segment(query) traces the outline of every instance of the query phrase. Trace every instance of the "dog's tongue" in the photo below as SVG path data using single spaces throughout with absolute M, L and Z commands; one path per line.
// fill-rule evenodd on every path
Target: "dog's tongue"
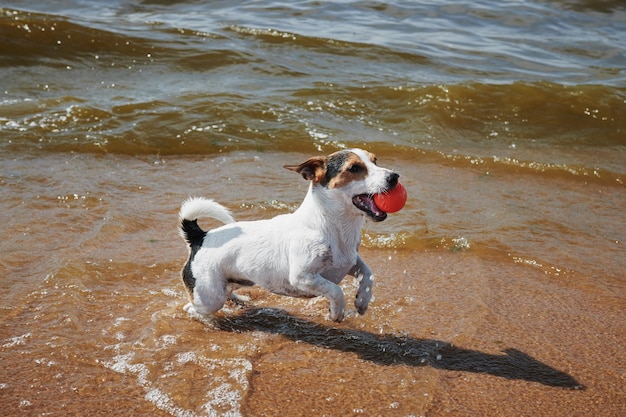
M 368 206 L 371 212 L 377 217 L 381 217 L 386 214 L 386 213 L 379 209 L 377 205 L 376 205 L 374 201 L 373 196 L 365 196 L 367 197 L 363 200 Z
M 359 208 L 369 213 L 373 218 L 382 220 L 386 217 L 386 213 L 379 209 L 376 205 L 374 201 L 373 196 L 367 194 L 363 194 L 354 197 L 353 200 L 354 204 Z

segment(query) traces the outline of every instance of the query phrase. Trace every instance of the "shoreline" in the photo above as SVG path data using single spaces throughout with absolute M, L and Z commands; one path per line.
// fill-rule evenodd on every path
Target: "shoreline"
M 284 155 L 256 158 L 244 153 L 211 160 L 177 158 L 155 163 L 132 157 L 83 158 L 66 165 L 67 155 L 51 155 L 38 159 L 36 168 L 11 160 L 7 199 L 1 201 L 8 239 L 3 244 L 4 303 L 0 320 L 0 359 L 11 365 L 0 370 L 0 392 L 6 406 L 28 412 L 113 414 L 121 406 L 137 415 L 208 415 L 210 411 L 255 416 L 282 414 L 295 415 L 561 416 L 584 415 L 620 416 L 626 414 L 626 355 L 623 351 L 626 329 L 623 317 L 626 291 L 611 270 L 619 268 L 620 259 L 609 265 L 592 263 L 581 257 L 575 269 L 558 272 L 481 249 L 479 244 L 464 250 L 368 248 L 366 240 L 360 252 L 376 276 L 373 301 L 364 317 L 352 312 L 340 325 L 327 321 L 327 300 L 303 300 L 273 295 L 257 288 L 247 290 L 253 301 L 245 309 L 231 305 L 210 325 L 191 319 L 181 310 L 186 301 L 180 274 L 187 252 L 176 230 L 176 211 L 187 194 L 222 196 L 224 184 L 242 184 L 226 193 L 237 218 L 259 218 L 289 209 L 267 200 L 266 192 L 277 180 L 273 174 L 248 180 L 249 174 L 268 164 L 277 166 Z M 401 226 L 408 231 L 432 225 L 434 216 L 462 217 L 419 199 L 423 195 L 447 198 L 435 189 L 457 190 L 463 177 L 481 181 L 473 172 L 443 171 L 419 167 L 439 183 L 420 185 L 414 201 L 383 229 L 386 234 Z M 275 200 L 287 205 L 300 200 L 306 182 L 276 190 Z M 355 293 L 354 281 L 347 277 L 343 284 L 349 306 Z M 293 181 L 289 172 L 277 170 L 279 180 Z M 605 216 L 593 220 L 607 228 Z M 468 228 L 476 226 L 471 219 L 463 219 Z M 190 179 L 189 171 L 203 173 Z M 526 238 L 522 230 L 512 237 Z M 595 276 L 600 268 L 606 276 Z

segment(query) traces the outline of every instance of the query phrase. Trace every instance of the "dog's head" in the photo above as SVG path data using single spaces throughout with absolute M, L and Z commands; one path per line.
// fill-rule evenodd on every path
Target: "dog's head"
M 306 179 L 312 181 L 314 187 L 319 187 L 323 190 L 342 199 L 345 203 L 367 215 L 375 221 L 383 221 L 388 215 L 378 208 L 374 202 L 373 195 L 385 192 L 396 186 L 399 176 L 396 172 L 377 166 L 377 160 L 374 154 L 360 149 L 352 149 L 339 151 L 327 156 L 312 157 L 298 165 L 286 165 L 285 168 L 299 173 Z

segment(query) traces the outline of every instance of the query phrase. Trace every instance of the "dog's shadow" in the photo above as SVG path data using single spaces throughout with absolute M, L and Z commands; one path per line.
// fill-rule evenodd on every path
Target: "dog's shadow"
M 214 324 L 220 330 L 232 332 L 244 332 L 257 331 L 281 335 L 291 340 L 303 342 L 316 346 L 356 354 L 362 359 L 377 364 L 389 366 L 395 365 L 428 366 L 439 369 L 488 374 L 512 380 L 522 380 L 539 383 L 549 386 L 573 389 L 584 389 L 583 385 L 570 375 L 549 366 L 514 348 L 505 349 L 501 355 L 460 348 L 446 342 L 434 340 L 390 335 L 378 335 L 367 331 L 343 328 L 330 327 L 295 317 L 281 310 L 269 308 L 250 308 L 237 315 L 223 316 L 215 319 Z

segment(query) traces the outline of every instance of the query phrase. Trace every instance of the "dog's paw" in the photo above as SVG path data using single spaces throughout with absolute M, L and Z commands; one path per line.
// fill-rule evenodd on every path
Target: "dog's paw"
M 331 303 L 330 311 L 329 316 L 330 320 L 337 322 L 342 322 L 345 317 L 344 310 L 345 312 L 345 300 L 342 300 L 342 302 L 334 304 L 336 303 Z
M 199 309 L 192 303 L 187 303 L 183 308 L 183 309 L 190 317 L 198 319 L 201 319 L 206 317 L 209 316 L 208 314 L 203 312 Z
M 329 314 L 329 319 L 333 321 L 338 323 L 343 321 L 345 317 L 344 311 L 342 309 L 342 311 L 338 313 L 331 310 Z
M 199 312 L 193 304 L 194 303 L 189 303 L 184 306 L 183 310 L 192 318 L 199 319 L 204 318 L 205 316 Z
M 359 315 L 364 315 L 366 312 L 368 307 L 368 303 L 360 303 L 358 299 L 355 302 L 355 306 Z
M 238 294 L 234 292 L 233 291 L 230 295 L 229 299 L 234 303 L 241 306 L 244 306 L 251 301 L 251 297 L 250 297 L 246 295 Z
M 361 297 L 355 300 L 355 306 L 357 310 L 357 311 L 360 315 L 364 315 L 366 312 L 368 308 L 369 302 L 369 300 L 365 300 Z
M 355 302 L 354 304 L 359 314 L 362 315 L 366 312 L 370 301 L 372 297 L 371 286 L 367 286 L 361 290 L 361 289 L 357 292 Z

